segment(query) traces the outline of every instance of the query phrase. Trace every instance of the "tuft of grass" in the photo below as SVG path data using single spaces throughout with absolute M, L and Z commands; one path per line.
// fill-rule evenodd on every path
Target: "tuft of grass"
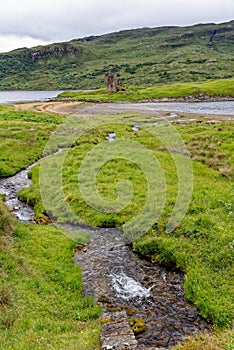
M 11 216 L 3 202 L 1 196 L 0 199 L 0 241 L 1 248 L 4 241 L 4 238 L 10 237 L 12 232 L 14 229 L 14 225 L 13 220 Z
M 9 305 L 11 303 L 12 299 L 12 293 L 10 288 L 8 287 L 10 286 L 4 285 L 0 291 L 0 305 L 2 306 Z
M 233 153 L 232 149 L 233 147 L 233 122 L 220 122 L 213 125 L 208 125 L 197 123 L 189 125 L 186 125 L 186 127 L 181 126 L 177 126 L 178 131 L 182 134 L 192 159 L 207 165 L 209 167 L 219 171 L 222 176 L 226 176 L 233 179 L 234 173 L 233 164 L 234 166 Z
M 180 344 L 172 348 L 172 350 L 198 350 L 202 349 L 207 350 L 233 350 L 234 348 L 234 335 L 233 331 L 225 331 L 221 332 L 217 332 L 212 334 L 199 334 L 189 338 L 185 340 Z

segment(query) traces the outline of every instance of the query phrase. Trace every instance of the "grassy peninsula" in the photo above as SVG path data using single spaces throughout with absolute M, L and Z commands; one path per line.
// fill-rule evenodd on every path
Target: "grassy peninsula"
M 111 93 L 107 94 L 104 88 L 95 90 L 74 92 L 70 91 L 61 93 L 58 97 L 58 100 L 73 101 L 88 101 L 97 102 L 114 101 L 118 102 L 125 101 L 132 101 L 130 102 L 141 101 L 154 100 L 166 98 L 166 99 L 195 100 L 206 100 L 210 98 L 224 97 L 232 97 L 234 93 L 234 77 L 229 79 L 215 80 L 202 82 L 176 83 L 153 86 L 147 88 L 137 87 L 127 87 L 125 91 L 120 91 L 116 93 Z

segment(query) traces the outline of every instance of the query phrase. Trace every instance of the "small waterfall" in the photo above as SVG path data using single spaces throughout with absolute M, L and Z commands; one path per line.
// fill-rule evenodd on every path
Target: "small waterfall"
M 150 288 L 148 289 L 144 287 L 138 282 L 132 278 L 128 276 L 122 271 L 118 273 L 111 273 L 110 276 L 112 281 L 112 285 L 115 291 L 117 296 L 123 299 L 129 300 L 130 299 L 136 299 L 147 298 L 150 294 Z

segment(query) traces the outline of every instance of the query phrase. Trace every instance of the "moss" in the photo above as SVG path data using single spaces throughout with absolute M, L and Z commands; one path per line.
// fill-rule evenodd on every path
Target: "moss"
M 121 309 L 126 311 L 127 315 L 129 316 L 133 316 L 136 312 L 136 310 L 126 305 L 123 305 Z
M 129 323 L 135 335 L 138 335 L 146 331 L 147 329 L 147 328 L 144 321 L 142 320 L 144 319 L 138 318 L 131 318 L 129 321 Z
M 101 324 L 107 324 L 113 322 L 110 318 L 102 318 L 101 320 Z
M 99 302 L 104 303 L 109 303 L 110 304 L 111 303 L 108 297 L 103 295 L 101 295 L 98 299 Z
M 107 311 L 110 312 L 114 312 L 121 311 L 121 307 L 114 307 L 111 305 L 107 304 Z

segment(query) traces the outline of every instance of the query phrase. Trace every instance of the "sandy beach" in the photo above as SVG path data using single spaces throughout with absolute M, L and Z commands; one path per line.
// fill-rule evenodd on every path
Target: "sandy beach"
M 29 110 L 40 111 L 46 113 L 56 113 L 61 115 L 78 116 L 82 118 L 89 118 L 93 115 L 102 114 L 108 114 L 113 115 L 121 113 L 136 113 L 140 115 L 148 115 L 157 118 L 161 117 L 170 118 L 171 121 L 176 122 L 184 122 L 184 121 L 192 123 L 202 119 L 204 122 L 211 123 L 215 123 L 221 121 L 234 121 L 234 115 L 216 114 L 195 113 L 181 112 L 173 113 L 173 106 L 171 112 L 168 111 L 143 109 L 136 103 L 94 103 L 72 102 L 58 102 L 54 101 L 52 102 L 38 102 L 18 104 L 15 107 L 22 110 Z

